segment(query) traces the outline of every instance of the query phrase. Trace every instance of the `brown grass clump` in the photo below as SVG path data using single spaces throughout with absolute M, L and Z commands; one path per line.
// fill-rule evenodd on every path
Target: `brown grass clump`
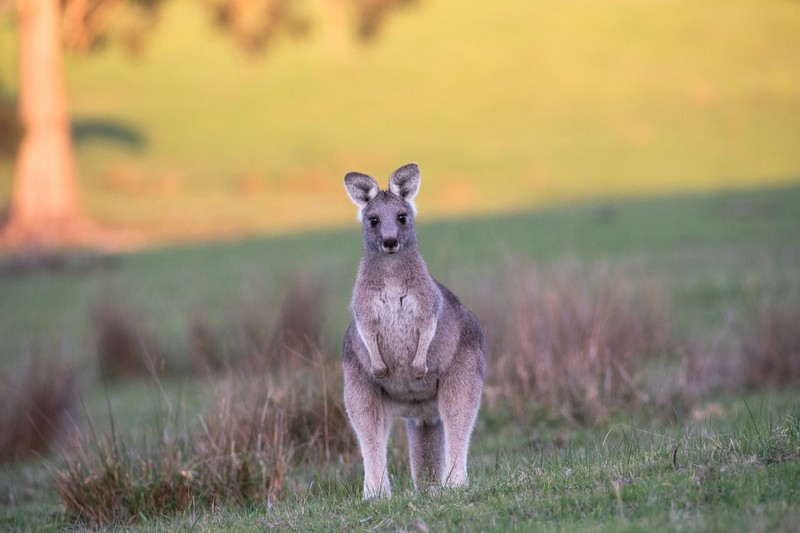
M 301 273 L 296 275 L 290 280 L 289 287 L 282 301 L 278 324 L 278 343 L 290 351 L 304 350 L 310 345 L 322 343 L 327 290 L 322 279 L 309 273 Z
M 283 408 L 286 415 L 288 438 L 296 449 L 295 463 L 326 464 L 333 461 L 347 461 L 357 449 L 353 434 L 348 424 L 341 392 L 343 387 L 341 366 L 338 360 L 334 360 L 318 346 L 309 343 L 304 350 L 282 350 L 283 356 L 280 367 L 271 373 L 260 373 L 245 367 L 232 370 L 226 379 L 225 397 L 232 403 L 248 403 L 247 398 L 256 395 L 258 391 L 270 391 L 272 401 Z
M 302 352 L 287 352 L 293 360 L 273 375 L 256 373 L 244 368 L 232 369 L 215 387 L 199 426 L 190 430 L 174 431 L 181 438 L 169 438 L 170 431 L 161 431 L 143 447 L 129 447 L 125 438 L 113 435 L 85 442 L 65 458 L 65 466 L 53 475 L 69 516 L 91 524 L 127 523 L 141 516 L 163 515 L 200 507 L 270 501 L 281 496 L 289 467 L 349 462 L 357 447 L 346 420 L 341 398 L 341 374 L 338 363 L 334 366 L 318 346 L 310 346 Z
M 277 372 L 286 372 L 290 374 L 299 369 L 297 354 L 312 351 L 323 342 L 325 307 L 327 290 L 322 279 L 307 273 L 301 273 L 292 277 L 279 306 L 273 306 L 264 300 L 255 304 L 239 305 L 230 314 L 231 322 L 216 327 L 202 317 L 196 317 L 189 323 L 188 332 L 191 364 L 195 371 L 203 375 L 227 369 L 252 373 L 273 375 Z
M 124 442 L 111 435 L 101 440 L 96 439 L 72 450 L 69 456 L 65 458 L 63 467 L 53 473 L 54 481 L 68 518 L 92 524 L 107 524 L 115 522 L 128 522 L 136 518 L 139 513 L 163 514 L 185 508 L 191 504 L 193 474 L 190 469 L 184 469 L 183 455 L 186 443 L 159 442 L 143 452 L 130 451 Z
M 74 418 L 78 397 L 78 384 L 77 379 L 70 366 L 63 362 L 46 361 L 39 358 L 29 358 L 0 386 L 0 463 L 9 463 L 31 457 L 49 450 L 74 429 Z
M 220 371 L 225 365 L 225 363 L 217 334 L 210 322 L 201 316 L 195 316 L 190 321 L 188 325 L 188 341 L 189 359 L 191 367 L 195 373 L 205 376 Z
M 257 374 L 272 373 L 283 365 L 282 357 L 284 353 L 280 345 L 277 330 L 274 310 L 264 302 L 258 305 L 243 306 L 232 313 L 232 322 L 218 331 L 218 335 L 221 357 L 222 369 L 245 371 Z
M 117 379 L 157 375 L 162 369 L 164 362 L 157 347 L 154 335 L 133 312 L 110 302 L 104 302 L 95 306 L 91 313 L 91 318 L 94 329 L 94 343 L 100 371 L 102 376 L 109 379 Z
M 673 357 L 668 357 L 645 370 L 642 387 L 647 393 L 652 405 L 659 409 L 662 414 L 688 414 L 694 412 L 698 404 L 702 404 L 710 395 L 724 391 L 736 391 L 741 389 L 741 382 L 739 378 L 735 361 L 731 361 L 731 354 L 737 353 L 736 340 L 731 336 L 725 326 L 711 343 L 707 339 L 693 338 L 677 347 Z
M 586 269 L 574 264 L 560 265 L 545 276 L 533 266 L 516 264 L 510 267 L 506 276 L 484 295 L 480 313 L 487 330 L 491 362 L 486 395 L 490 407 L 505 403 L 516 417 L 526 417 L 533 406 L 541 406 L 552 416 L 562 416 L 577 422 L 603 422 L 621 406 L 645 401 L 647 397 L 640 387 L 640 374 L 648 361 L 671 348 L 670 314 L 665 292 L 651 283 L 635 285 L 622 273 L 611 272 L 606 268 Z
M 783 299 L 772 297 L 763 297 L 757 307 L 749 335 L 743 336 L 742 347 L 743 375 L 746 386 L 753 388 L 777 387 L 781 388 L 800 385 L 800 299 L 788 297 Z
M 288 420 L 285 408 L 274 401 L 268 388 L 246 385 L 242 382 L 221 387 L 211 402 L 200 428 L 190 431 L 160 431 L 140 447 L 130 447 L 123 437 L 113 434 L 103 438 L 93 437 L 77 446 L 64 458 L 64 466 L 52 474 L 68 517 L 90 524 L 130 523 L 141 516 L 163 516 L 197 507 L 215 507 L 219 505 L 270 501 L 281 493 L 294 450 L 287 427 Z
M 298 459 L 315 464 L 326 464 L 332 462 L 349 462 L 357 456 L 358 449 L 354 434 L 349 425 L 342 396 L 343 381 L 339 362 L 327 363 L 320 352 L 316 366 L 300 376 L 292 390 L 292 396 L 290 403 L 291 422 L 290 427 L 292 438 L 298 447 Z

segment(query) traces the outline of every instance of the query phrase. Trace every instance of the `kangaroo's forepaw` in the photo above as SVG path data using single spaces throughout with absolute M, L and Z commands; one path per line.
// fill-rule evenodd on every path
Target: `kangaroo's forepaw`
M 412 374 L 416 379 L 420 379 L 424 377 L 428 373 L 428 369 L 427 365 L 423 363 L 423 364 L 418 366 L 416 365 L 412 365 Z
M 383 378 L 387 377 L 389 373 L 388 368 L 384 365 L 376 366 L 378 365 L 373 365 L 371 370 L 374 377 L 379 378 Z

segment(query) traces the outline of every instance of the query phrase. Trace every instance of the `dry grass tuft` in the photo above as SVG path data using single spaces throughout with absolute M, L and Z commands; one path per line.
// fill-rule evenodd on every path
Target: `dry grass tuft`
M 70 366 L 63 362 L 46 361 L 39 358 L 29 358 L 9 377 L 0 389 L 0 463 L 9 463 L 31 457 L 49 450 L 74 429 L 74 419 L 78 398 L 78 381 Z
M 322 342 L 327 291 L 324 281 L 319 277 L 309 273 L 301 273 L 296 275 L 290 280 L 289 287 L 282 301 L 278 324 L 278 339 L 279 345 L 290 351 L 304 350 L 310 345 L 320 344 Z
M 196 372 L 205 375 L 223 370 L 244 371 L 250 373 L 274 375 L 279 372 L 291 374 L 300 368 L 298 354 L 311 353 L 323 342 L 325 307 L 327 290 L 322 279 L 306 273 L 301 273 L 291 278 L 280 306 L 272 306 L 267 302 L 239 306 L 230 313 L 232 320 L 226 325 L 215 328 L 208 320 L 196 316 L 189 324 L 188 333 L 191 363 Z
M 655 391 L 655 402 L 688 412 L 697 404 L 707 399 L 709 395 L 721 392 L 732 394 L 739 393 L 748 388 L 756 390 L 797 386 L 800 381 L 800 299 L 790 297 L 779 297 L 763 293 L 754 293 L 750 295 L 751 303 L 745 307 L 751 309 L 744 312 L 744 320 L 738 318 L 733 310 L 727 311 L 723 326 L 713 338 L 703 341 L 695 339 L 683 345 L 681 363 L 676 372 L 669 380 L 661 379 L 660 383 L 649 387 Z
M 733 337 L 725 336 L 723 346 L 719 344 L 719 339 L 712 345 L 702 339 L 692 339 L 683 343 L 670 357 L 666 357 L 645 369 L 642 387 L 647 393 L 652 405 L 658 409 L 661 414 L 690 414 L 712 394 L 722 391 L 732 391 L 740 389 L 738 377 L 735 364 L 726 364 L 725 360 L 734 348 Z
M 218 372 L 224 368 L 225 363 L 218 336 L 212 324 L 202 316 L 194 316 L 188 324 L 188 345 L 190 365 L 194 372 L 202 376 L 206 376 Z
M 490 407 L 505 403 L 516 416 L 527 416 L 533 406 L 541 406 L 552 416 L 562 416 L 577 422 L 602 422 L 622 406 L 647 401 L 647 396 L 640 386 L 640 375 L 648 361 L 672 348 L 670 311 L 665 291 L 652 284 L 635 284 L 622 273 L 614 273 L 605 268 L 587 269 L 569 262 L 544 275 L 532 265 L 514 264 L 491 291 L 485 291 L 479 313 L 487 327 L 492 360 L 487 386 L 487 399 Z
M 290 429 L 293 440 L 298 444 L 298 459 L 313 464 L 327 464 L 333 462 L 349 462 L 355 459 L 358 454 L 358 448 L 355 436 L 349 425 L 341 394 L 343 383 L 339 361 L 327 364 L 320 353 L 317 366 L 303 377 L 299 378 L 292 390 L 293 396 L 290 401 L 291 424 Z M 317 375 L 310 374 L 314 371 Z
M 107 301 L 96 305 L 90 314 L 94 330 L 94 343 L 100 371 L 102 376 L 108 379 L 117 379 L 157 375 L 163 369 L 164 361 L 158 349 L 154 334 L 139 317 L 129 310 Z
M 273 400 L 268 389 L 236 382 L 220 388 L 211 403 L 200 427 L 192 431 L 161 431 L 138 447 L 130 447 L 124 438 L 114 434 L 101 438 L 95 436 L 75 447 L 64 459 L 64 466 L 53 473 L 56 486 L 69 518 L 91 524 L 129 523 L 143 516 L 163 516 L 196 508 L 250 502 L 269 502 L 281 493 L 294 450 L 288 431 L 288 416 L 284 408 Z
M 773 297 L 763 297 L 757 308 L 749 334 L 743 337 L 742 346 L 743 375 L 746 386 L 757 389 L 768 387 L 782 388 L 800 385 L 800 299 L 791 297 L 780 299 Z
M 162 441 L 141 452 L 131 452 L 125 444 L 111 435 L 104 439 L 82 444 L 71 451 L 62 468 L 54 472 L 53 477 L 67 516 L 72 519 L 92 524 L 103 524 L 132 521 L 139 513 L 165 513 L 183 508 L 191 503 L 192 474 L 184 468 L 183 454 L 186 443 Z
M 317 345 L 307 344 L 306 349 L 286 351 L 280 367 L 268 374 L 256 372 L 247 367 L 232 370 L 225 381 L 227 393 L 223 397 L 229 397 L 231 402 L 244 403 L 259 390 L 269 390 L 271 401 L 280 406 L 286 414 L 288 438 L 296 449 L 295 463 L 327 464 L 333 461 L 349 461 L 358 448 L 347 420 L 341 393 L 343 383 L 340 363 L 327 354 Z M 249 392 L 242 394 L 240 388 Z
M 173 431 L 183 437 L 171 440 L 167 431 L 160 431 L 155 441 L 143 447 L 131 448 L 119 435 L 85 442 L 65 459 L 65 466 L 54 474 L 57 487 L 69 515 L 83 522 L 100 525 L 131 522 L 142 516 L 164 515 L 199 507 L 270 501 L 281 496 L 289 468 L 296 465 L 314 468 L 336 462 L 350 462 L 357 448 L 347 422 L 341 398 L 341 373 L 338 362 L 334 365 L 318 346 L 309 344 L 304 351 L 283 351 L 290 359 L 274 374 L 257 373 L 246 366 L 232 369 L 217 382 L 199 426 L 190 430 Z

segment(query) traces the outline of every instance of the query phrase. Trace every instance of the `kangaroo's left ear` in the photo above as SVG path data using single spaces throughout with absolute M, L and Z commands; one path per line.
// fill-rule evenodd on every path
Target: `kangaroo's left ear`
M 411 206 L 414 211 L 416 211 L 413 201 L 419 189 L 421 178 L 420 171 L 418 165 L 414 163 L 410 163 L 394 171 L 389 180 L 389 188 L 390 192 L 406 200 Z

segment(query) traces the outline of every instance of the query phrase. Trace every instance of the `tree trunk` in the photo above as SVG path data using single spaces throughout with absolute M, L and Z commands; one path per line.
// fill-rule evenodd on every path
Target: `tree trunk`
M 63 67 L 63 49 L 60 30 L 60 0 L 17 0 L 19 43 L 19 108 L 24 134 L 17 158 L 8 221 L 3 233 L 4 241 L 17 245 L 52 246 L 75 240 L 84 222 L 80 206 L 71 137 Z

